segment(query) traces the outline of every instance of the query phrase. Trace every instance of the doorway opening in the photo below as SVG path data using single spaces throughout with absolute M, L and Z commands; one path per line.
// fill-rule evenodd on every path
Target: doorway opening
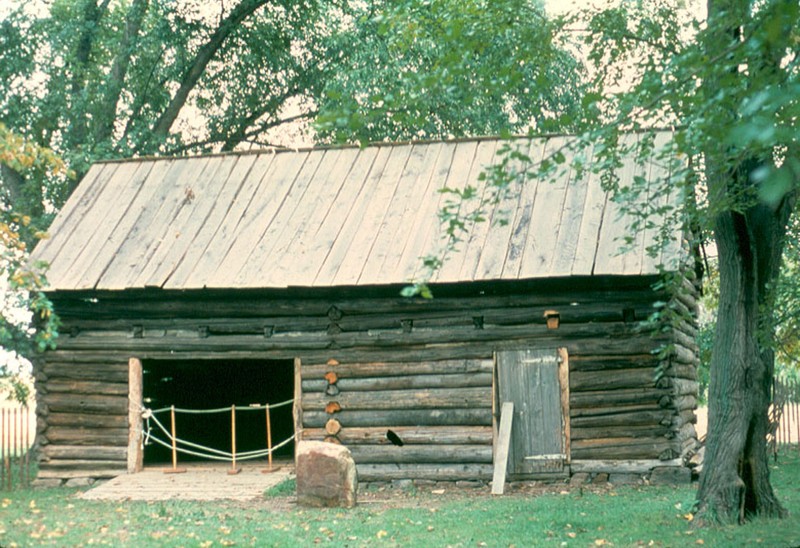
M 265 450 L 267 446 L 267 429 L 265 404 L 272 406 L 294 398 L 294 361 L 287 360 L 144 360 L 143 365 L 143 405 L 152 410 L 164 409 L 174 405 L 177 410 L 211 410 L 228 408 L 224 411 L 209 413 L 188 413 L 176 411 L 175 430 L 178 439 L 219 451 L 232 452 L 232 420 L 230 407 L 235 405 L 236 454 L 240 455 L 248 452 Z M 292 437 L 294 433 L 293 407 L 291 403 L 270 410 L 271 435 L 273 447 Z M 152 465 L 171 462 L 171 449 L 152 440 L 144 447 L 144 465 Z M 293 441 L 274 451 L 273 457 L 291 457 L 295 451 Z M 202 461 L 208 458 L 180 452 L 177 457 L 181 462 Z M 170 430 L 170 412 L 160 412 L 157 419 Z M 165 436 L 153 428 L 153 434 L 165 441 Z

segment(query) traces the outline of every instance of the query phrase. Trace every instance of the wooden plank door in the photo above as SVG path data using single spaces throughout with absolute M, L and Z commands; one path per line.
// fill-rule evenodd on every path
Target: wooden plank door
M 553 349 L 528 349 L 517 351 L 503 351 L 497 353 L 499 402 L 514 402 L 514 410 L 508 468 L 509 475 L 516 476 L 562 473 L 568 460 L 568 406 L 566 365 L 566 351 Z

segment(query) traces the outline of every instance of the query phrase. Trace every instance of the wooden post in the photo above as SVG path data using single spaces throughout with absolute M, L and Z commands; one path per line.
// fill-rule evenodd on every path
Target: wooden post
M 141 360 L 130 357 L 128 365 L 128 430 L 129 428 L 127 455 L 127 470 L 128 474 L 141 472 L 143 468 L 143 449 L 142 445 L 143 431 L 142 423 L 143 377 L 143 369 Z
M 176 431 L 175 408 L 173 404 L 170 409 L 171 415 L 171 427 L 172 449 L 172 468 L 163 470 L 164 473 L 186 473 L 186 468 L 177 468 L 177 444 Z
M 228 475 L 233 475 L 238 474 L 241 470 L 236 467 L 236 426 L 235 405 L 231 405 L 231 442 L 232 452 L 231 450 L 232 457 L 231 468 L 228 472 Z
M 3 434 L 6 430 L 5 423 L 5 409 L 0 407 L 0 489 L 4 488 L 5 480 L 5 473 L 4 469 L 5 463 L 5 444 Z
M 502 495 L 504 491 L 511 433 L 512 422 L 514 411 L 514 402 L 503 402 L 501 410 L 501 418 L 493 476 L 491 493 L 494 495 Z
M 271 425 L 270 410 L 270 406 L 267 402 L 266 407 L 266 427 L 267 437 L 268 459 L 268 468 L 263 470 L 262 469 L 262 473 L 270 473 L 274 471 L 273 464 L 272 446 Z
M 31 450 L 30 427 L 30 411 L 26 407 L 24 436 L 25 444 L 25 471 L 24 480 L 26 486 L 30 485 L 31 478 L 30 477 L 30 454 Z
M 20 458 L 19 445 L 19 428 L 20 424 L 19 415 L 19 408 L 12 409 L 13 413 L 12 426 L 13 424 L 12 440 L 13 450 L 11 454 L 12 458 L 8 460 L 11 461 L 15 455 L 18 459 Z M 13 484 L 13 480 L 10 483 L 11 486 Z M 13 468 L 11 472 L 13 476 Z

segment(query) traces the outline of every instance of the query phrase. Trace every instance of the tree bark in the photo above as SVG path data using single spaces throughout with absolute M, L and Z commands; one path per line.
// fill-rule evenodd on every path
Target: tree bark
M 715 238 L 719 252 L 720 296 L 717 325 L 710 369 L 709 402 L 709 431 L 706 444 L 705 463 L 698 494 L 698 522 L 709 521 L 728 523 L 742 522 L 751 515 L 783 516 L 785 512 L 776 499 L 769 480 L 766 440 L 774 363 L 773 352 L 761 347 L 764 336 L 760 324 L 767 324 L 762 307 L 767 301 L 767 281 L 774 280 L 779 264 L 764 264 L 765 270 L 758 269 L 759 256 L 770 255 L 773 242 L 755 238 L 753 222 L 758 213 L 751 211 L 744 215 L 727 211 L 718 217 L 715 228 Z M 767 212 L 761 211 L 763 221 L 778 230 L 781 221 Z

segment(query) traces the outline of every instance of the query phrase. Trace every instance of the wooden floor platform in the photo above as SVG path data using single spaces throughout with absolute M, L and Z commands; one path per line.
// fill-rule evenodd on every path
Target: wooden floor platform
M 229 474 L 230 467 L 220 464 L 197 463 L 181 464 L 180 468 L 186 469 L 186 473 L 163 473 L 170 466 L 158 467 L 148 467 L 140 473 L 118 476 L 82 494 L 82 498 L 97 500 L 142 500 L 149 501 L 172 500 L 234 500 L 243 501 L 261 498 L 266 490 L 294 475 L 294 467 L 290 461 L 276 466 L 272 472 L 264 473 L 266 464 L 244 464 L 240 466 L 241 471 L 237 474 Z

